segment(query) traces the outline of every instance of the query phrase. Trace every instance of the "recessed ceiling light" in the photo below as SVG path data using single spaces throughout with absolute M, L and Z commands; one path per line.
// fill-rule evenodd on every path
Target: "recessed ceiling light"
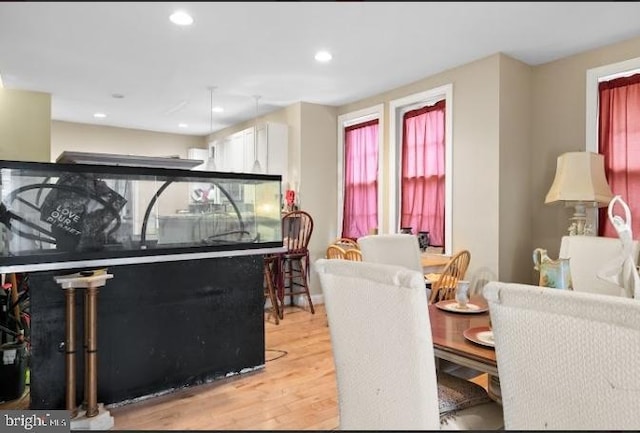
M 212 108 L 212 112 L 219 113 L 223 112 L 224 111 L 223 107 L 217 106 Z
M 332 59 L 332 55 L 327 51 L 318 51 L 315 56 L 315 59 L 320 62 L 327 62 L 331 60 Z
M 180 123 L 179 122 L 178 127 L 183 128 L 187 128 L 188 126 L 188 124 L 184 123 Z
M 93 114 L 94 118 L 105 118 L 107 117 L 105 113 L 102 113 L 98 112 Z
M 124 95 L 119 93 L 113 93 L 111 96 L 116 99 L 123 99 L 124 97 Z
M 183 11 L 177 11 L 172 14 L 169 18 L 174 24 L 183 26 L 190 25 L 192 24 L 194 20 L 193 19 L 189 14 Z

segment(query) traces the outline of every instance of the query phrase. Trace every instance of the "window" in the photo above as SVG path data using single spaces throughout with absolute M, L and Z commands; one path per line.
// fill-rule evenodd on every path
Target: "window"
M 339 116 L 338 125 L 338 216 L 336 237 L 347 237 L 356 239 L 381 226 L 381 192 L 380 169 L 383 127 L 381 120 L 384 106 L 380 105 Z
M 614 195 L 619 195 L 629 206 L 632 215 L 640 215 L 640 203 L 637 199 L 640 195 L 640 74 L 636 74 L 629 77 L 625 77 L 599 82 L 599 131 L 598 152 L 604 155 L 606 177 Z M 608 220 L 606 207 L 600 211 L 600 221 L 607 221 L 599 226 L 598 234 L 602 236 L 617 237 L 617 232 Z M 636 234 L 640 233 L 640 222 L 637 217 L 632 222 L 632 231 Z
M 342 232 L 341 237 L 355 239 L 368 234 L 370 230 L 378 227 L 377 201 L 378 197 L 378 187 L 377 183 L 378 175 L 378 118 L 345 128 L 344 153 L 344 196 Z
M 411 226 L 414 234 L 420 231 L 429 231 L 432 245 L 444 246 L 445 253 L 452 253 L 452 236 L 451 232 L 452 218 L 452 117 L 452 85 L 446 85 L 441 87 L 390 102 L 391 135 L 390 140 L 390 196 L 389 201 L 392 210 L 389 216 L 391 232 L 397 232 L 402 227 Z
M 400 204 L 401 212 L 400 227 L 411 227 L 414 234 L 424 230 L 430 233 L 430 244 L 440 246 L 444 246 L 445 178 L 445 101 L 441 100 L 432 105 L 406 112 L 403 116 L 403 128 L 401 162 L 401 200 Z
M 606 176 L 613 193 L 620 196 L 629 205 L 632 215 L 640 215 L 640 203 L 636 200 L 640 189 L 640 58 L 614 64 L 587 71 L 587 150 L 604 154 Z M 602 208 L 598 213 L 597 221 L 599 221 L 597 233 L 601 236 L 618 237 L 617 233 L 608 220 L 606 208 Z M 640 233 L 640 221 L 632 218 L 634 238 Z M 614 213 L 618 214 L 619 210 L 615 208 Z

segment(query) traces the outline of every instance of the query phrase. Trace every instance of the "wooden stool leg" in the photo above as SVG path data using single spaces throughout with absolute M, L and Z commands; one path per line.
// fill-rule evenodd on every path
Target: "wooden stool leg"
M 264 282 L 266 293 L 271 303 L 271 311 L 274 316 L 276 325 L 280 324 L 279 323 L 279 309 L 276 295 L 274 285 L 274 279 L 273 274 L 271 270 L 271 263 L 265 260 L 263 270 L 264 278 Z
M 308 261 L 303 259 L 300 263 L 302 274 L 302 279 L 304 286 L 304 290 L 306 294 L 310 309 L 311 313 L 315 315 L 315 310 L 313 304 L 310 293 L 308 281 L 309 281 L 308 269 L 307 267 Z
M 309 277 L 305 257 L 301 257 L 299 258 L 288 258 L 283 261 L 283 299 L 289 296 L 290 304 L 292 306 L 296 306 L 294 299 L 295 295 L 305 295 L 309 304 L 310 313 L 315 314 L 315 311 L 311 297 L 308 283 Z M 282 306 L 284 306 L 284 301 L 283 301 Z

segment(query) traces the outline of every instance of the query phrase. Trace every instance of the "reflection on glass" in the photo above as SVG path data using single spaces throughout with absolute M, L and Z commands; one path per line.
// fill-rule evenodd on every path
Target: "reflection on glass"
M 114 167 L 97 170 L 89 165 L 22 163 L 0 161 L 1 200 L 0 207 L 0 257 L 27 256 L 31 254 L 70 253 L 128 250 L 136 251 L 173 248 L 282 242 L 279 207 L 280 199 L 280 176 L 249 175 L 245 178 L 210 172 L 191 172 L 187 170 L 172 170 Z

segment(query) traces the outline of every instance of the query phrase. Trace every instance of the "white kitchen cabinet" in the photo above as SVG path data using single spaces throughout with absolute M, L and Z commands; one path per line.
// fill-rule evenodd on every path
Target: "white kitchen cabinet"
M 202 160 L 203 163 L 192 168 L 192 170 L 202 171 L 206 169 L 207 161 L 208 163 L 209 153 L 208 149 L 198 148 L 189 148 L 187 152 L 187 158 L 193 160 Z
M 254 145 L 255 147 L 254 138 L 254 127 L 248 128 L 243 131 L 244 146 L 243 165 L 243 171 L 247 173 L 252 173 L 255 159 L 254 153 Z
M 286 124 L 274 123 L 267 123 L 258 128 L 258 154 L 264 172 L 268 174 L 279 174 L 283 176 L 283 184 L 286 189 L 288 165 L 288 127 Z
M 245 131 L 240 131 L 233 134 L 226 139 L 224 145 L 223 162 L 221 171 L 232 172 L 244 172 L 244 141 Z
M 287 188 L 288 152 L 288 126 L 284 124 L 268 122 L 258 125 L 257 153 L 261 168 L 260 173 L 273 174 L 279 174 L 283 176 L 283 188 Z M 256 159 L 255 153 L 256 145 L 254 138 L 255 127 L 250 127 L 235 133 L 222 140 L 218 140 L 210 145 L 214 147 L 216 170 L 226 172 L 242 172 L 251 173 Z
M 286 124 L 270 123 L 265 123 L 258 126 L 257 144 L 256 148 L 257 152 L 257 158 L 260 164 L 261 169 L 260 173 L 267 174 L 279 174 L 283 176 L 283 184 L 286 188 L 288 161 L 288 127 Z M 245 156 L 249 156 L 246 167 L 252 171 L 256 158 L 253 146 Z
M 226 139 L 219 139 L 209 143 L 209 158 L 213 160 L 213 166 L 215 169 L 211 171 L 225 171 L 224 166 L 225 147 Z M 211 165 L 208 166 L 211 167 Z

